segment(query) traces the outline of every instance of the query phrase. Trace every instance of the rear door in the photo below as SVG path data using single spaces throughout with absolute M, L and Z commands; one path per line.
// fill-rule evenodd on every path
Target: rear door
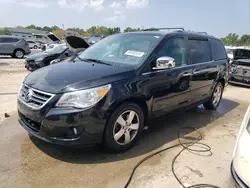
M 204 38 L 195 38 L 191 37 L 193 38 L 188 38 L 188 45 L 190 61 L 193 67 L 192 84 L 191 92 L 195 102 L 201 101 L 203 99 L 208 97 L 213 84 L 213 82 L 217 75 L 217 65 L 212 60 L 209 42 L 208 39 Z

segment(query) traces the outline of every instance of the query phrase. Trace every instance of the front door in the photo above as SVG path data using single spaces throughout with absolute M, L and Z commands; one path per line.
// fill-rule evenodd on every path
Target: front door
M 167 56 L 175 59 L 176 66 L 172 68 L 155 71 L 154 70 L 150 73 L 145 75 L 148 79 L 149 84 L 148 86 L 153 98 L 153 105 L 152 110 L 155 114 L 159 114 L 166 113 L 185 106 L 190 104 L 190 99 L 191 81 L 190 83 L 192 72 L 192 67 L 188 65 L 188 62 L 185 38 L 183 37 L 174 37 L 176 38 L 171 38 L 165 41 L 163 45 L 156 51 L 155 60 L 161 57 Z

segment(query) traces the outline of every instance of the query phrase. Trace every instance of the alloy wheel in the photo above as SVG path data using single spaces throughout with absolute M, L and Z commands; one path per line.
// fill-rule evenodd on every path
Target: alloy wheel
M 140 123 L 138 114 L 134 111 L 133 110 L 130 110 L 123 112 L 117 119 L 114 126 L 113 133 L 113 137 L 116 143 L 120 145 L 126 145 L 130 143 L 136 136 L 138 132 Z
M 222 93 L 222 88 L 219 84 L 215 89 L 213 95 L 213 99 L 212 99 L 214 107 L 215 106 L 217 106 L 220 101 Z

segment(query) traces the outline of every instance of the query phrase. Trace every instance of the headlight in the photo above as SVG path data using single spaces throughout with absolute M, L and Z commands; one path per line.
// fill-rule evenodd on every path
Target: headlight
M 111 87 L 111 85 L 107 85 L 99 87 L 90 89 L 71 92 L 63 94 L 59 100 L 56 105 L 58 107 L 69 107 L 82 108 L 86 108 L 90 107 L 94 105 L 99 101 L 107 94 Z

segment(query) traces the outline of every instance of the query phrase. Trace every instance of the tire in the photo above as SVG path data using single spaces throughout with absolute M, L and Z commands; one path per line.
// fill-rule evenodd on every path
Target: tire
M 107 149 L 113 152 L 121 152 L 127 150 L 133 146 L 134 146 L 137 141 L 139 140 L 141 132 L 142 132 L 144 124 L 144 114 L 142 110 L 137 104 L 133 103 L 125 103 L 120 106 L 114 110 L 106 124 L 104 135 L 104 144 Z M 129 115 L 133 116 L 132 120 L 128 118 L 131 116 Z M 131 126 L 130 122 L 131 124 L 132 122 L 133 126 Z
M 222 96 L 224 88 L 221 82 L 218 82 L 213 91 L 212 95 L 208 101 L 203 104 L 206 109 L 209 110 L 216 110 L 220 103 Z
M 37 49 L 37 46 L 36 45 L 32 48 Z
M 20 49 L 18 49 L 14 51 L 13 56 L 16 58 L 20 59 L 24 57 L 24 51 Z

